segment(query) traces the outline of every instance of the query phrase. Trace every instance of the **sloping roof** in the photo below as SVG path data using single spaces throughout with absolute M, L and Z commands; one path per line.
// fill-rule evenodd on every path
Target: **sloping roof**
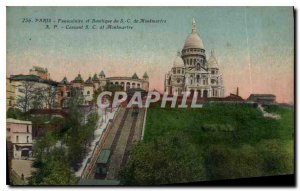
M 132 79 L 132 77 L 127 77 L 122 76 L 118 77 L 108 77 L 105 79 L 110 80 L 132 80 L 137 82 L 142 81 L 146 81 L 143 79 Z
M 249 96 L 262 97 L 277 97 L 275 95 L 271 94 L 252 94 Z
M 249 100 L 275 100 L 276 98 L 276 96 L 272 94 L 252 94 L 246 99 Z
M 52 80 L 43 79 L 38 76 L 34 75 L 25 75 L 21 74 L 19 75 L 12 75 L 8 78 L 11 80 L 16 81 L 29 81 L 43 83 L 51 85 L 56 85 L 59 83 Z

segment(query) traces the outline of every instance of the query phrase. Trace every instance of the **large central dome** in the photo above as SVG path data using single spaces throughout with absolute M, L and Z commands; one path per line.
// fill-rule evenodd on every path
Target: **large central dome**
M 192 31 L 190 35 L 188 36 L 185 42 L 183 49 L 193 48 L 197 48 L 204 49 L 204 46 L 202 41 L 198 34 L 197 35 L 196 28 L 196 23 L 194 19 L 193 18 L 192 27 Z

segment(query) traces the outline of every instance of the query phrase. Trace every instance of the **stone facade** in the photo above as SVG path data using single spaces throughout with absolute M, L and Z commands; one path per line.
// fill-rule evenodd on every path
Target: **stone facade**
M 170 95 L 182 95 L 182 92 L 188 92 L 193 93 L 197 91 L 199 97 L 224 97 L 223 77 L 219 69 L 218 62 L 212 49 L 209 59 L 207 59 L 206 54 L 202 40 L 199 36 L 196 31 L 196 23 L 193 18 L 192 27 L 192 31 L 186 40 L 183 48 L 181 52 L 178 52 L 176 57 L 173 63 L 173 67 L 165 76 L 165 80 L 164 84 L 165 86 L 164 91 Z
M 74 81 L 69 82 L 66 77 L 58 84 L 58 101 L 59 103 L 62 108 L 65 104 L 67 99 L 72 96 L 71 90 L 75 88 L 81 93 L 84 99 L 84 103 L 85 105 L 89 105 L 93 99 L 93 95 L 96 90 L 100 88 L 102 88 L 108 83 L 121 86 L 125 92 L 127 90 L 130 88 L 140 88 L 146 91 L 148 91 L 149 87 L 149 78 L 146 72 L 144 74 L 142 79 L 138 77 L 136 73 L 134 73 L 132 77 L 106 77 L 103 71 L 101 71 L 98 76 L 96 73 L 93 77 L 89 77 L 86 81 L 84 81 L 79 73 L 77 77 L 73 80 Z

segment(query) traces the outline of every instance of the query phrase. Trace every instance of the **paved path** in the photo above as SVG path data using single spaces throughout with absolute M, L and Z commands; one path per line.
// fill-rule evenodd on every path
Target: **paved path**
M 258 107 L 261 111 L 262 112 L 264 117 L 267 117 L 275 119 L 280 119 L 281 118 L 280 115 L 272 113 L 270 113 L 266 112 L 262 106 L 262 105 L 259 104 Z

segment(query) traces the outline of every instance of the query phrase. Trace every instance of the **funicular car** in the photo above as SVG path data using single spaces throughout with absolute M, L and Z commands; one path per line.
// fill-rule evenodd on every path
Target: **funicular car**
M 98 158 L 96 163 L 95 174 L 97 174 L 99 176 L 106 176 L 108 170 L 108 166 L 107 165 L 110 155 L 110 150 L 106 149 L 102 150 Z

